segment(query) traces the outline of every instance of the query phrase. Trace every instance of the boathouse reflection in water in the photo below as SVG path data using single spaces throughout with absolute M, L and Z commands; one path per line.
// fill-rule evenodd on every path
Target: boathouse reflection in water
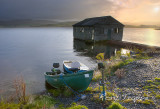
M 111 45 L 109 45 L 102 43 L 97 43 L 99 44 L 95 43 L 90 44 L 83 42 L 85 41 L 75 40 L 74 41 L 73 47 L 76 53 L 77 51 L 78 53 L 78 55 L 87 56 L 93 58 L 94 58 L 98 55 L 97 54 L 101 53 L 105 53 L 104 54 L 105 59 L 109 59 L 111 56 L 115 56 L 117 50 L 118 51 L 122 48 L 115 47 Z

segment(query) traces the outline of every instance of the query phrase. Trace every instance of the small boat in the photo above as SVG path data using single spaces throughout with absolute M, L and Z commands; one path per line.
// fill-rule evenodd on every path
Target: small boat
M 45 77 L 45 79 L 47 82 L 48 83 L 53 87 L 58 88 L 67 86 L 71 88 L 75 91 L 82 92 L 87 89 L 91 81 L 93 76 L 93 72 L 95 71 L 91 70 L 88 70 L 90 71 L 86 71 L 79 73 L 74 73 L 70 74 L 68 73 L 62 72 L 58 74 L 51 72 L 46 72 L 44 73 Z
M 65 72 L 70 73 L 79 72 L 77 73 L 81 72 L 84 72 L 89 70 L 89 68 L 87 66 L 80 62 L 76 61 L 63 61 L 63 67 Z

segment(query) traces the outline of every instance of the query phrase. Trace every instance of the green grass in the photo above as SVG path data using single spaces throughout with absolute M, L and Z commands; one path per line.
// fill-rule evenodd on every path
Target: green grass
M 155 103 L 151 100 L 148 99 L 143 101 L 141 100 L 136 100 L 136 103 L 148 105 L 153 104 Z
M 65 87 L 66 88 L 53 89 L 48 90 L 49 93 L 53 94 L 54 97 L 62 96 L 67 97 L 73 96 L 73 93 L 69 88 Z
M 160 78 L 155 78 L 156 81 L 160 82 Z
M 148 80 L 145 82 L 149 83 L 153 83 L 153 81 L 152 80 Z
M 116 102 L 112 102 L 112 104 L 106 109 L 124 109 L 124 108 L 120 103 Z
M 142 88 L 147 89 L 159 89 L 160 82 L 160 78 L 155 78 L 155 80 L 149 80 L 145 81 L 149 84 L 145 86 Z
M 59 103 L 51 97 L 43 95 L 44 96 L 36 96 L 33 101 L 33 102 L 28 104 L 24 106 L 24 109 L 39 109 L 44 107 L 47 108 L 53 107 L 56 103 Z
M 94 91 L 95 90 L 91 87 L 88 87 L 85 91 L 86 93 L 90 93 Z
M 72 103 L 71 106 L 72 107 L 68 107 L 65 109 L 88 109 L 86 106 L 82 105 L 77 105 L 76 103 Z
M 146 89 L 157 89 L 159 88 L 155 85 L 152 84 L 148 86 L 144 86 L 143 88 Z
M 19 109 L 21 104 L 17 103 L 19 104 L 13 103 L 8 103 L 2 100 L 0 102 L 0 109 Z
M 159 94 L 155 96 L 157 97 L 155 98 L 160 99 L 160 94 Z
M 134 101 L 131 99 L 126 99 L 122 101 L 125 103 L 132 103 Z
M 47 108 L 53 107 L 56 103 L 59 103 L 51 97 L 43 95 L 44 96 L 40 95 L 40 96 L 36 96 L 32 98 L 34 99 L 29 101 L 31 102 L 25 104 L 21 103 L 17 103 L 13 102 L 9 103 L 11 102 L 6 102 L 3 100 L 1 100 L 0 105 L 0 109 L 22 109 L 20 108 L 25 109 L 40 109 L 44 107 Z
M 53 94 L 54 97 L 57 97 L 61 95 L 62 91 L 59 89 L 51 89 L 47 91 L 52 94 Z
M 124 61 L 120 61 L 114 65 L 110 67 L 111 71 L 111 72 L 115 72 L 116 70 L 121 68 L 126 65 L 127 65 L 131 62 L 135 61 L 135 60 L 131 58 L 129 59 L 128 59 Z
M 147 105 L 152 104 L 153 104 L 155 103 L 151 100 L 145 100 L 140 103 L 142 103 Z

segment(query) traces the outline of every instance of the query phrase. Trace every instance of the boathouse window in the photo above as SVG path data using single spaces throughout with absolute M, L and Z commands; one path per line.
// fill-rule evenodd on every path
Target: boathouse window
M 80 32 L 84 32 L 84 28 L 82 27 L 80 30 Z
M 114 31 L 114 32 L 118 34 L 119 32 L 119 28 L 115 28 Z

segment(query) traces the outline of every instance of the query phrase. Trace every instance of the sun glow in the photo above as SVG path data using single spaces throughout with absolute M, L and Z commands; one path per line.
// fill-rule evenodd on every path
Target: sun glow
M 158 12 L 160 9 L 159 7 L 155 7 L 154 10 L 154 12 Z

